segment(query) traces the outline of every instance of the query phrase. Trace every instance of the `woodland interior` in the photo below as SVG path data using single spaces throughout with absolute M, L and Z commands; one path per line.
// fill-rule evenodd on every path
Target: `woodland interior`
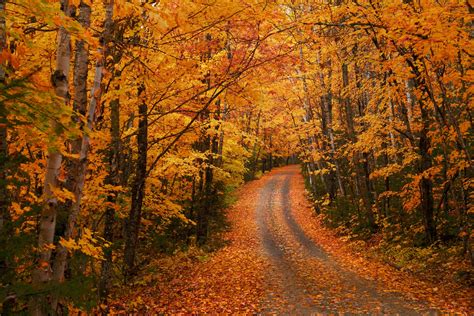
M 473 41 L 474 2 L 467 0 L 0 0 L 0 315 L 137 314 L 215 313 L 312 314 L 357 313 L 381 314 L 474 313 L 474 216 L 472 166 L 474 52 Z

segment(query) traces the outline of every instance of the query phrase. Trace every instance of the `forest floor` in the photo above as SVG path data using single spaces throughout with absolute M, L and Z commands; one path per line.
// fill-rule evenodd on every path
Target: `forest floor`
M 437 282 L 427 281 L 407 272 L 400 271 L 380 260 L 370 259 L 362 252 L 357 252 L 331 230 L 323 226 L 306 198 L 303 179 L 298 165 L 275 169 L 258 180 L 245 184 L 237 193 L 237 202 L 226 212 L 232 228 L 222 236 L 227 241 L 226 245 L 212 254 L 206 254 L 196 249 L 159 260 L 141 282 L 124 294 L 128 303 L 123 300 L 114 305 L 117 311 L 125 308 L 129 311 L 172 314 L 177 313 L 226 313 L 313 314 L 356 313 L 413 315 L 452 312 L 467 314 L 472 313 L 472 289 L 460 288 L 448 282 Z

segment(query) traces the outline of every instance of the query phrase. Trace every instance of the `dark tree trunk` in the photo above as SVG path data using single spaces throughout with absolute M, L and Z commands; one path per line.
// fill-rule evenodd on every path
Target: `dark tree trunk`
M 321 105 L 321 121 L 322 133 L 324 137 L 321 147 L 322 150 L 330 153 L 331 158 L 333 158 L 330 137 L 329 128 L 330 124 L 329 122 L 330 116 L 328 107 L 327 103 L 331 101 L 330 97 L 323 96 L 320 101 Z M 331 201 L 334 201 L 337 195 L 337 179 L 336 172 L 331 168 L 327 174 L 326 173 L 324 177 L 326 180 L 328 192 Z M 323 168 L 327 167 L 326 163 L 324 163 Z
M 106 183 L 115 186 L 120 185 L 120 176 L 119 174 L 121 158 L 120 119 L 120 103 L 119 99 L 115 99 L 110 102 L 110 128 L 111 142 L 108 154 L 109 168 Z M 108 207 L 105 212 L 103 238 L 109 243 L 109 247 L 104 249 L 104 260 L 102 261 L 98 291 L 100 301 L 106 305 L 110 287 L 112 276 L 113 251 L 115 215 L 115 209 Z M 104 57 L 104 67 L 112 72 L 113 66 L 121 59 L 121 54 L 113 55 L 108 45 L 112 40 L 112 37 L 115 33 L 113 21 L 114 10 L 114 0 L 110 0 L 104 2 L 105 10 L 105 19 L 103 37 Z M 107 200 L 111 203 L 116 203 L 117 197 L 116 193 L 108 196 Z M 113 56 L 113 64 L 107 63 L 107 56 Z M 114 89 L 119 90 L 119 84 Z M 120 76 L 120 73 L 116 73 L 115 76 Z M 105 313 L 109 313 L 106 309 Z
M 370 178 L 369 154 L 365 153 L 356 153 L 352 161 L 354 166 L 355 176 L 355 191 L 362 199 L 364 203 L 365 213 L 367 217 L 367 222 L 371 230 L 375 227 L 375 220 L 372 209 L 374 203 L 374 199 L 372 191 L 372 184 Z M 357 137 L 355 131 L 354 116 L 354 112 L 351 106 L 350 99 L 346 97 L 343 101 L 346 114 L 347 129 L 349 138 L 353 143 L 357 143 Z M 347 65 L 343 63 L 342 67 L 343 87 L 347 89 L 349 85 L 349 74 Z M 358 100 L 359 106 L 359 116 L 363 116 L 366 105 L 366 101 L 363 97 Z M 356 85 L 360 88 L 361 87 L 358 79 Z M 356 67 L 356 77 L 359 73 Z
M 433 186 L 432 180 L 424 173 L 432 167 L 432 160 L 430 152 L 431 146 L 430 139 L 428 135 L 430 127 L 430 113 L 426 106 L 425 101 L 429 98 L 430 92 L 422 73 L 418 67 L 419 58 L 413 54 L 413 59 L 407 58 L 406 60 L 415 77 L 413 80 L 414 88 L 418 88 L 422 93 L 420 98 L 416 100 L 420 109 L 421 117 L 421 130 L 419 133 L 418 146 L 420 157 L 418 165 L 418 172 L 422 177 L 419 184 L 421 196 L 421 210 L 427 243 L 431 244 L 435 242 L 437 238 L 436 226 L 434 219 L 434 209 Z M 415 100 L 411 100 L 413 105 Z
M 135 265 L 141 219 L 142 217 L 142 207 L 145 190 L 147 162 L 147 135 L 148 129 L 147 112 L 148 110 L 147 105 L 144 101 L 139 107 L 139 123 L 137 139 L 138 151 L 138 158 L 136 164 L 136 172 L 132 187 L 131 198 L 131 208 L 127 222 L 125 241 L 124 259 L 125 261 L 125 275 L 127 279 L 135 273 L 134 269 Z
M 120 177 L 119 173 L 120 167 L 121 142 L 120 135 L 120 103 L 118 99 L 110 101 L 111 121 L 111 127 L 110 131 L 111 135 L 111 144 L 109 154 L 109 161 L 110 167 L 106 181 L 106 183 L 115 186 L 120 185 Z M 104 261 L 102 262 L 99 286 L 99 296 L 102 302 L 106 302 L 109 291 L 111 278 L 113 248 L 110 246 L 104 249 Z M 115 209 L 109 207 L 106 210 L 105 217 L 103 238 L 111 244 L 114 240 Z M 115 194 L 108 196 L 108 202 L 115 203 L 117 198 Z
M 4 247 L 11 247 L 10 237 L 12 234 L 11 219 L 9 211 L 10 202 L 7 179 L 9 167 L 8 140 L 8 114 L 4 103 L 0 101 L 0 244 Z M 6 31 L 5 10 L 6 0 L 0 0 L 0 51 L 6 50 Z M 10 264 L 11 260 L 6 251 L 1 251 L 0 256 L 0 275 L 6 278 L 9 277 L 14 277 L 14 269 L 11 268 Z M 5 315 L 8 315 L 13 307 L 14 301 L 8 299 L 8 297 L 2 302 L 3 306 L 3 311 Z M 6 82 L 6 64 L 0 64 L 0 88 L 4 86 Z
M 372 185 L 370 179 L 370 175 L 369 156 L 367 153 L 363 153 L 363 164 L 364 184 L 364 198 L 366 206 L 366 211 L 368 223 L 370 229 L 375 229 L 375 220 L 374 215 L 372 210 L 372 206 L 374 202 L 374 199 L 372 191 Z
M 8 123 L 7 110 L 4 103 L 0 102 L 0 234 L 4 233 L 4 228 L 9 221 L 9 215 L 8 208 L 10 204 L 9 196 L 7 188 L 8 151 L 8 144 L 7 139 L 8 133 L 7 129 Z M 3 51 L 6 47 L 6 34 L 5 11 L 6 0 L 0 0 L 0 51 Z M 0 84 L 2 87 L 5 83 L 6 75 L 6 64 L 0 64 Z M 0 262 L 0 273 L 2 270 L 2 262 Z
M 421 198 L 421 206 L 427 241 L 431 244 L 435 242 L 437 238 L 437 234 L 434 219 L 434 212 L 433 187 L 432 180 L 425 176 L 423 176 L 420 182 Z M 419 172 L 423 173 L 427 170 L 432 167 L 431 157 L 429 153 L 430 145 L 430 141 L 427 134 L 428 134 L 427 117 L 426 110 L 420 101 L 420 109 L 422 113 L 423 127 L 421 133 L 420 132 L 419 147 L 420 153 Z
M 254 179 L 258 168 L 258 164 L 261 148 L 258 144 L 258 141 L 255 141 L 255 142 L 252 153 L 252 158 L 251 162 L 252 162 L 251 170 L 251 175 L 250 179 Z M 257 116 L 256 126 L 256 130 L 255 133 L 256 139 L 258 139 L 260 131 L 260 124 L 261 110 L 260 110 Z M 258 150 L 257 148 L 258 145 Z

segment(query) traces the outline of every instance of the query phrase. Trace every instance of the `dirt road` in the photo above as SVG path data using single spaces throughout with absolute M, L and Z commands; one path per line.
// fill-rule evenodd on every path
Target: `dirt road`
M 265 296 L 261 304 L 262 312 L 275 313 L 302 314 L 333 313 L 338 312 L 413 315 L 429 312 L 424 305 L 409 299 L 398 293 L 392 293 L 390 289 L 374 281 L 367 280 L 353 272 L 346 270 L 308 236 L 296 220 L 293 214 L 290 192 L 293 178 L 302 176 L 298 173 L 298 166 L 291 166 L 279 170 L 270 176 L 260 190 L 255 209 L 262 251 L 270 263 L 270 268 L 266 274 L 266 291 Z

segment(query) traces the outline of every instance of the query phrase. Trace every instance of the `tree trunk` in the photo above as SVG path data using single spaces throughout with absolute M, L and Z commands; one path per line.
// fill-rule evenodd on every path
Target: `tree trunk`
M 370 179 L 370 173 L 369 154 L 366 152 L 359 152 L 354 155 L 354 160 L 356 175 L 356 183 L 358 187 L 358 191 L 364 203 L 365 213 L 367 217 L 367 224 L 372 231 L 376 226 L 375 222 L 375 218 L 373 213 L 372 208 L 374 204 L 374 197 L 372 181 Z M 368 103 L 369 96 L 364 93 L 358 100 L 359 117 L 363 117 Z M 360 76 L 361 72 L 359 68 L 356 68 L 356 76 Z M 361 89 L 361 86 L 359 80 L 357 80 L 357 88 Z M 354 136 L 354 142 L 357 138 L 357 136 Z
M 305 64 L 303 48 L 303 44 L 299 42 L 299 55 L 300 69 L 297 69 L 297 71 L 301 76 L 301 80 L 303 84 L 303 91 L 304 95 L 303 102 L 303 106 L 305 113 L 302 120 L 306 123 L 309 123 L 313 121 L 313 113 L 312 106 L 310 100 L 310 95 L 307 81 L 307 77 L 305 71 Z M 309 149 L 308 158 L 310 162 L 306 164 L 308 171 L 308 176 L 312 190 L 316 193 L 316 184 L 315 177 L 313 173 L 315 170 L 314 166 L 316 165 L 320 171 L 321 171 L 321 163 L 318 161 L 314 162 L 313 154 L 318 150 L 315 147 L 316 140 L 316 136 L 313 134 L 307 134 L 306 136 Z M 327 192 L 328 185 L 325 177 L 322 172 L 319 171 L 320 178 L 322 183 L 326 189 Z
M 0 244 L 4 247 L 12 247 L 10 239 L 12 235 L 11 217 L 9 211 L 9 207 L 11 201 L 8 188 L 8 177 L 9 163 L 8 140 L 8 113 L 4 102 L 0 102 Z M 6 27 L 5 14 L 6 0 L 0 0 L 0 53 L 7 49 L 6 36 Z M 8 254 L 4 251 L 0 251 L 0 275 L 5 277 L 5 281 L 7 276 L 14 276 L 15 271 L 10 265 L 11 259 L 8 258 Z M 4 315 L 8 315 L 13 306 L 14 301 L 7 296 L 2 302 Z M 0 88 L 6 84 L 6 62 L 0 65 Z
M 111 146 L 109 156 L 110 169 L 105 183 L 115 186 L 119 185 L 120 181 L 120 177 L 119 173 L 120 167 L 120 154 L 121 150 L 120 129 L 120 104 L 119 99 L 114 99 L 110 104 L 111 118 Z M 113 251 L 111 246 L 110 246 L 104 250 L 104 259 L 102 263 L 99 285 L 99 296 L 102 302 L 106 302 L 109 291 L 112 268 L 112 259 Z M 107 242 L 112 243 L 114 238 L 113 229 L 115 221 L 115 209 L 108 207 L 105 214 L 104 232 L 103 237 Z M 112 203 L 116 202 L 116 196 L 109 195 L 108 201 Z
M 120 103 L 119 99 L 115 99 L 110 102 L 110 124 L 111 144 L 109 152 L 109 171 L 106 179 L 106 183 L 115 186 L 119 185 L 120 179 L 119 171 L 120 167 L 121 140 L 120 137 Z M 111 244 L 104 251 L 104 260 L 102 261 L 98 291 L 101 303 L 106 303 L 109 292 L 110 282 L 112 275 L 112 266 L 113 250 L 112 245 L 114 237 L 113 231 L 115 220 L 115 209 L 108 207 L 105 214 L 103 238 Z M 114 0 L 104 1 L 105 11 L 106 12 L 105 19 L 103 37 L 103 42 L 104 58 L 102 68 L 109 68 L 106 62 L 107 58 L 111 53 L 108 48 L 108 43 L 110 43 L 114 34 L 113 23 L 113 16 Z M 116 195 L 108 195 L 108 201 L 112 203 L 116 203 Z
M 7 128 L 8 124 L 8 114 L 4 103 L 0 102 L 0 234 L 4 234 L 4 228 L 9 220 L 9 209 L 10 201 L 7 186 L 8 152 L 8 132 Z M 0 52 L 6 50 L 6 27 L 5 14 L 6 0 L 0 0 Z M 5 85 L 6 81 L 6 63 L 0 65 L 0 86 Z M 2 262 L 0 262 L 0 273 L 1 269 Z
M 427 241 L 431 244 L 435 242 L 437 237 L 436 229 L 434 221 L 434 210 L 433 189 L 432 180 L 425 175 L 423 175 L 420 182 L 421 200 L 421 205 Z M 428 119 L 428 113 L 421 101 L 419 102 L 423 125 L 419 140 L 420 159 L 419 166 L 419 171 L 422 175 L 424 172 L 432 167 L 431 157 L 429 153 L 430 147 L 430 141 L 428 135 L 429 126 Z
M 363 152 L 362 156 L 363 164 L 362 163 L 363 168 L 364 182 L 364 198 L 366 206 L 366 211 L 368 224 L 371 229 L 375 228 L 375 220 L 374 215 L 372 210 L 372 206 L 374 202 L 374 199 L 372 191 L 372 184 L 370 180 L 369 154 Z
M 409 59 L 406 60 L 412 71 L 415 76 L 413 80 L 414 88 L 418 88 L 422 93 L 421 97 L 416 100 L 420 109 L 421 117 L 421 129 L 418 135 L 418 148 L 420 156 L 418 167 L 418 172 L 422 177 L 419 184 L 421 199 L 421 210 L 427 243 L 431 244 L 435 242 L 437 238 L 436 226 L 434 220 L 434 210 L 433 187 L 432 180 L 424 173 L 432 167 L 432 161 L 430 151 L 431 146 L 428 134 L 430 129 L 430 115 L 426 106 L 425 102 L 429 95 L 428 88 L 422 74 L 417 65 L 418 57 L 413 55 L 413 60 Z M 415 101 L 412 96 L 411 105 L 414 105 Z
M 51 262 L 50 262 L 52 250 L 46 246 L 53 244 L 56 225 L 56 220 L 58 203 L 54 191 L 59 188 L 58 177 L 62 159 L 62 155 L 56 146 L 51 146 L 48 150 L 48 155 L 46 171 L 44 183 L 43 204 L 39 221 L 38 251 L 37 266 L 33 272 L 32 277 L 33 284 L 38 287 L 51 280 L 52 275 Z M 51 78 L 56 95 L 62 99 L 67 105 L 69 102 L 69 89 L 68 78 L 70 66 L 71 47 L 70 42 L 70 35 L 64 27 L 60 27 L 58 31 L 57 44 L 56 69 Z M 32 315 L 43 315 L 45 307 L 50 306 L 40 297 L 33 297 L 30 302 L 29 310 Z M 61 0 L 61 7 L 66 16 L 70 16 L 70 6 L 68 0 Z
M 218 153 L 218 158 L 216 164 L 219 168 L 223 166 L 223 158 L 224 138 L 224 133 L 223 124 L 225 121 L 227 117 L 228 108 L 227 107 L 227 102 L 224 101 L 224 105 L 220 123 L 219 126 L 220 130 L 219 137 L 217 155 Z
M 126 267 L 125 275 L 127 279 L 134 274 L 136 253 L 138 242 L 139 232 L 142 214 L 142 207 L 145 190 L 147 162 L 147 134 L 148 128 L 147 113 L 148 109 L 145 100 L 139 105 L 139 123 L 137 139 L 138 151 L 138 156 L 136 166 L 136 172 L 131 194 L 131 208 L 127 222 L 127 227 L 125 243 L 124 258 Z
M 332 124 L 333 120 L 332 111 L 332 95 L 330 92 L 327 96 L 326 104 L 327 124 L 327 132 L 329 137 L 330 147 L 330 154 L 331 158 L 336 170 L 336 177 L 339 189 L 342 195 L 346 195 L 344 186 L 342 182 L 342 178 L 339 164 L 336 157 L 336 149 L 334 136 Z
M 326 103 L 326 98 L 322 96 L 320 99 L 321 119 L 321 125 L 322 133 L 323 137 L 321 142 L 318 146 L 322 154 L 331 150 L 329 147 L 328 142 L 329 137 L 327 119 L 328 121 L 328 117 Z M 328 169 L 328 172 L 324 176 L 325 181 L 327 190 L 330 200 L 333 201 L 337 195 L 337 189 L 336 178 L 335 173 L 333 169 L 327 166 L 327 162 L 324 160 L 322 160 L 321 167 L 324 169 Z
M 70 201 L 63 206 L 70 209 L 65 211 L 69 213 L 63 238 L 67 240 L 74 237 L 75 225 L 77 215 L 80 209 L 80 205 L 81 201 L 87 163 L 88 142 L 84 140 L 87 138 L 85 135 L 73 141 L 71 153 L 79 156 L 79 158 L 74 158 L 69 162 L 67 170 L 68 178 L 65 187 L 74 194 L 74 201 Z M 88 52 L 86 48 L 86 44 L 84 40 L 79 40 L 76 45 L 74 68 L 74 89 L 73 110 L 85 116 L 87 109 L 87 84 L 88 62 Z M 66 248 L 59 244 L 57 250 L 53 267 L 53 279 L 59 282 L 63 282 L 68 252 Z M 79 5 L 80 11 L 78 19 L 81 24 L 84 28 L 88 28 L 90 24 L 91 7 L 83 2 Z M 87 119 L 89 130 L 92 126 L 95 109 L 90 109 Z M 95 92 L 93 88 L 91 94 L 93 97 Z M 55 303 L 52 310 L 56 309 Z
M 252 153 L 252 161 L 253 165 L 251 166 L 252 170 L 251 179 L 254 179 L 258 168 L 258 164 L 260 153 L 261 148 L 258 144 L 258 139 L 260 131 L 260 126 L 261 110 L 260 110 L 257 116 L 256 126 L 255 137 L 255 142 Z M 257 146 L 258 146 L 258 150 L 257 151 Z
M 269 170 L 270 172 L 273 168 L 273 163 L 272 146 L 273 148 L 272 141 L 272 135 L 270 135 L 269 138 L 269 146 L 270 152 L 268 156 L 269 166 Z

